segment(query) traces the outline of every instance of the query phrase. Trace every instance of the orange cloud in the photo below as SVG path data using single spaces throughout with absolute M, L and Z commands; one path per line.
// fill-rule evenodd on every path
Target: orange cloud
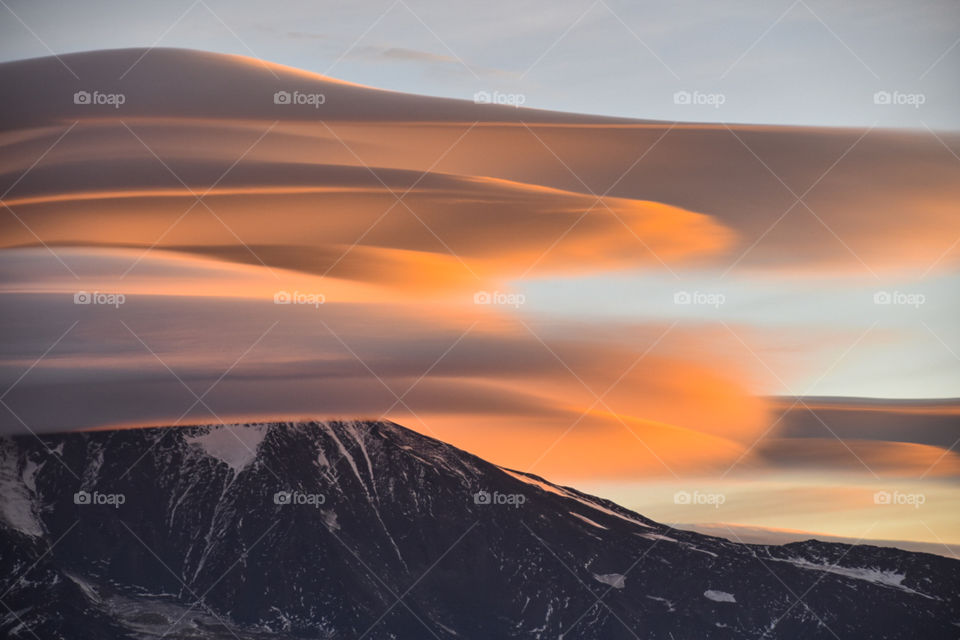
M 531 274 L 667 265 L 738 264 L 747 269 L 877 271 L 903 269 L 950 268 L 960 257 L 951 247 L 960 230 L 956 161 L 946 148 L 960 141 L 956 133 L 929 133 L 740 125 L 670 124 L 519 109 L 381 91 L 243 57 L 160 49 L 152 51 L 122 83 L 116 79 L 139 57 L 134 50 L 71 54 L 69 63 L 91 84 L 129 96 L 121 113 L 92 110 L 63 99 L 72 87 L 55 58 L 4 63 L 0 73 L 7 86 L 27 87 L 0 106 L 1 187 L 15 186 L 7 199 L 44 241 L 138 245 L 154 243 L 193 200 L 179 180 L 198 193 L 212 187 L 208 203 L 247 245 L 299 246 L 303 251 L 353 245 L 444 254 L 452 250 L 483 275 L 517 277 L 538 260 Z M 201 205 L 161 239 L 161 246 L 235 246 L 240 242 Z M 323 110 L 273 102 L 273 93 L 282 88 L 324 94 Z M 37 242 L 14 220 L 3 220 L 8 245 Z M 366 236 L 360 237 L 398 196 L 412 188 L 404 199 L 416 215 L 400 205 Z M 573 225 L 596 201 L 594 194 L 606 194 L 592 213 Z M 52 149 L 52 144 L 74 120 L 79 123 Z M 153 81 L 177 73 L 176 85 Z M 570 233 L 543 256 L 571 225 Z M 47 150 L 42 162 L 25 172 Z
M 576 193 L 494 179 L 380 169 L 376 175 L 361 167 L 273 163 L 244 168 L 210 191 L 204 190 L 200 177 L 211 165 L 197 165 L 181 176 L 194 187 L 161 187 L 171 176 L 151 171 L 141 162 L 104 160 L 101 173 L 117 183 L 106 188 L 50 193 L 23 194 L 5 201 L 19 216 L 0 218 L 5 247 L 36 244 L 36 234 L 49 244 L 174 249 L 313 273 L 330 273 L 372 282 L 400 284 L 406 288 L 466 285 L 475 291 L 478 279 L 517 277 L 535 265 L 542 271 L 577 273 L 651 265 L 659 260 L 696 261 L 724 250 L 732 240 L 732 234 L 706 216 L 664 204 L 610 197 L 599 200 Z M 77 165 L 58 165 L 56 183 L 69 185 L 71 172 L 81 171 Z M 45 183 L 41 169 L 30 184 L 17 187 L 21 192 Z M 134 184 L 135 179 L 161 184 Z M 199 205 L 195 194 L 206 194 Z
M 26 88 L 0 104 L 0 189 L 14 215 L 0 216 L 5 332 L 12 344 L 0 366 L 11 382 L 76 318 L 78 328 L 19 382 L 7 401 L 37 429 L 193 421 L 258 418 L 389 415 L 508 465 L 555 474 L 618 478 L 713 471 L 743 459 L 751 467 L 843 467 L 857 456 L 796 426 L 756 449 L 749 448 L 771 423 L 768 400 L 751 395 L 757 362 L 701 327 L 676 328 L 682 347 L 668 339 L 641 358 L 666 330 L 659 324 L 573 326 L 472 303 L 472 293 L 521 278 L 668 267 L 726 266 L 738 259 L 749 269 L 897 269 L 958 264 L 950 244 L 960 233 L 955 159 L 931 135 L 808 128 L 665 124 L 502 108 L 379 91 L 241 57 L 157 49 L 121 84 L 118 79 L 137 54 L 127 51 L 72 55 L 71 64 L 85 84 L 126 93 L 128 109 L 119 114 L 75 106 L 56 59 L 0 64 L 3 85 Z M 885 473 L 916 472 L 946 450 L 938 444 L 865 437 L 851 425 L 850 449 Z M 81 287 L 105 292 L 121 288 L 131 299 L 119 309 L 77 308 L 70 298 Z M 324 111 L 274 103 L 272 94 L 283 87 L 325 93 Z M 273 305 L 273 293 L 284 289 L 324 294 L 324 306 Z M 76 281 L 39 245 L 42 241 L 79 274 Z M 956 459 L 945 454 L 935 473 L 956 474 Z M 12 415 L 3 415 L 4 428 L 21 428 Z M 177 86 L 154 81 L 176 72 Z M 192 396 L 215 386 L 201 404 Z M 815 186 L 800 205 L 794 197 Z
M 747 367 L 710 357 L 714 339 L 704 340 L 700 358 L 682 352 L 689 344 L 702 342 L 696 329 L 674 327 L 675 338 L 661 325 L 612 326 L 603 334 L 579 337 L 575 329 L 473 303 L 472 296 L 412 296 L 392 286 L 286 271 L 272 275 L 262 267 L 172 252 L 59 247 L 61 257 L 83 275 L 75 281 L 45 249 L 19 249 L 0 252 L 0 270 L 6 274 L 0 294 L 8 303 L 7 333 L 19 351 L 7 355 L 1 367 L 13 380 L 49 343 L 49 334 L 63 331 L 63 318 L 74 317 L 81 322 L 11 393 L 8 400 L 20 416 L 38 430 L 111 425 L 307 417 L 384 416 L 455 443 L 502 464 L 554 473 L 630 477 L 708 469 L 732 462 L 767 424 L 766 402 L 740 383 Z M 117 308 L 73 304 L 76 290 L 124 293 L 126 301 Z M 274 293 L 279 289 L 324 294 L 322 305 L 274 305 Z M 205 404 L 195 404 L 190 391 L 199 394 L 214 386 Z M 58 395 L 56 406 L 38 400 L 49 393 Z M 8 429 L 18 426 L 9 414 L 0 418 Z M 125 279 L 114 275 L 141 260 Z

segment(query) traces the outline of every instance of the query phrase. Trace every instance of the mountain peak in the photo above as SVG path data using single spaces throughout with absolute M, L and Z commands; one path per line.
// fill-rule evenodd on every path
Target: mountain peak
M 0 525 L 0 566 L 14 580 L 5 599 L 22 620 L 7 616 L 0 625 L 7 634 L 23 621 L 44 637 L 97 638 L 189 637 L 214 638 L 372 637 L 377 638 L 453 638 L 625 638 L 648 637 L 785 638 L 882 633 L 891 638 L 947 637 L 960 609 L 955 580 L 958 562 L 935 556 L 874 547 L 811 542 L 779 546 L 741 544 L 664 526 L 610 502 L 523 472 L 501 468 L 454 447 L 390 422 L 331 421 L 257 423 L 81 432 L 0 439 L 0 478 L 6 487 Z

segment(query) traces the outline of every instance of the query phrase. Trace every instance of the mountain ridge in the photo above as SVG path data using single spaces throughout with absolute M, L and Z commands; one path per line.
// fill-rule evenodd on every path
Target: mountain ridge
M 875 637 L 952 637 L 960 606 L 955 588 L 958 562 L 927 554 L 810 541 L 780 546 L 742 544 L 671 528 L 612 503 L 522 472 L 504 469 L 453 446 L 387 422 L 332 421 L 94 431 L 0 438 L 0 479 L 5 486 L 0 523 L 0 567 L 13 579 L 0 599 L 10 605 L 0 629 L 11 636 L 28 628 L 50 638 L 153 638 L 168 633 L 187 638 L 296 638 L 300 637 L 437 638 L 543 637 L 634 638 L 856 637 L 876 632 Z

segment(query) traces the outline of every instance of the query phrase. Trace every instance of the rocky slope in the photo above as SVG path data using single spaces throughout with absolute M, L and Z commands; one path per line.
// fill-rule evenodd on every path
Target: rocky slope
M 520 473 L 506 470 L 392 423 L 338 422 L 136 429 L 0 439 L 0 636 L 21 638 L 106 639 L 159 638 L 249 639 L 314 638 L 585 638 L 956 638 L 960 631 L 960 563 L 942 557 L 887 548 L 808 542 L 777 546 L 747 545 L 669 528 L 609 502 Z

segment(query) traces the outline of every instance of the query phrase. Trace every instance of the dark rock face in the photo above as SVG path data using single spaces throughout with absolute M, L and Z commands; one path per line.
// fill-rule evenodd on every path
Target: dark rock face
M 807 542 L 778 546 L 744 545 L 663 526 L 607 501 L 492 465 L 474 456 L 391 423 L 336 422 L 121 430 L 0 439 L 0 590 L 0 636 L 78 640 L 134 638 L 374 638 L 379 639 L 620 638 L 956 638 L 960 632 L 960 563 L 937 556 L 876 547 Z

